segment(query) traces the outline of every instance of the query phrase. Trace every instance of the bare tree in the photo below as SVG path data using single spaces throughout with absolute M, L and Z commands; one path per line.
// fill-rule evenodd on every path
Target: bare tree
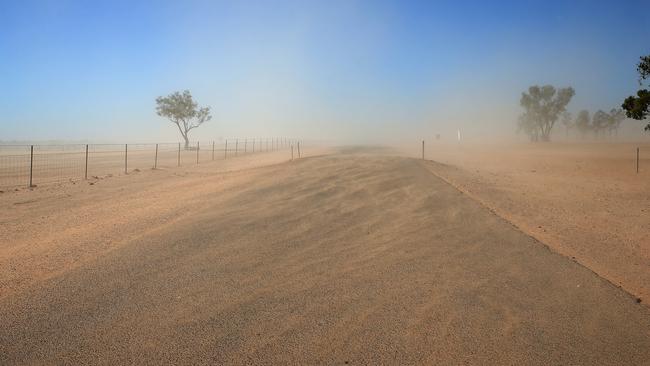
M 576 92 L 570 87 L 556 90 L 556 88 L 550 85 L 540 86 L 530 86 L 527 93 L 523 92 L 519 103 L 526 110 L 519 121 L 519 129 L 528 133 L 532 140 L 536 140 L 538 138 L 542 141 L 550 141 L 550 134 L 553 127 L 562 112 L 566 111 L 566 107 Z
M 158 115 L 167 118 L 178 127 L 179 131 L 185 142 L 185 149 L 189 149 L 189 142 L 188 133 L 193 129 L 198 127 L 212 118 L 210 114 L 210 107 L 198 107 L 197 103 L 193 100 L 190 90 L 186 90 L 181 93 L 175 92 L 165 97 L 160 97 L 156 98 L 156 111 Z

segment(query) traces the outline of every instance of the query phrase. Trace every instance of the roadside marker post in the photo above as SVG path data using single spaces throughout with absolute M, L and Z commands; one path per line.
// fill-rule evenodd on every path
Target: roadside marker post
M 154 168 L 155 169 L 157 169 L 158 151 L 158 144 L 156 144 L 155 151 Z
M 29 182 L 29 186 L 30 188 L 33 187 L 33 158 L 34 154 L 33 153 L 34 147 L 35 146 L 31 145 L 30 150 L 30 163 Z
M 85 168 L 84 179 L 87 180 L 88 172 L 88 156 L 89 146 L 90 145 L 86 144 L 85 149 Z
M 127 174 L 128 174 L 128 144 L 125 144 L 125 168 L 124 173 Z
M 638 175 L 639 171 L 639 152 L 640 148 L 638 147 L 637 146 L 636 153 L 636 172 Z

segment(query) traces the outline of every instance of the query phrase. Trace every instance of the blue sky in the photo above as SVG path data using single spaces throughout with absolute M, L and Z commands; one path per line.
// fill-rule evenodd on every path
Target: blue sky
M 156 96 L 189 88 L 200 104 L 212 106 L 214 119 L 196 131 L 195 138 L 211 139 L 223 136 L 295 136 L 341 140 L 377 140 L 398 135 L 408 138 L 430 133 L 454 131 L 458 126 L 473 134 L 513 133 L 520 93 L 531 84 L 572 85 L 577 91 L 569 109 L 611 109 L 638 88 L 635 66 L 639 56 L 650 53 L 650 2 L 644 1 L 202 1 L 139 2 L 133 1 L 0 1 L 0 140 L 77 139 L 129 141 L 178 140 L 172 125 L 154 114 Z

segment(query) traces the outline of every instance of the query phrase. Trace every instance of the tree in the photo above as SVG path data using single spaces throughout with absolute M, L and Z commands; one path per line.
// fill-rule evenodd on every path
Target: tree
M 589 112 L 586 110 L 581 110 L 578 114 L 577 116 L 574 124 L 581 135 L 583 139 L 585 136 L 592 128 L 590 121 L 591 121 Z
M 602 131 L 603 132 L 609 128 L 610 122 L 610 115 L 602 110 L 598 110 L 592 117 L 592 125 L 594 133 L 598 137 Z
M 609 113 L 610 119 L 609 128 L 610 136 L 612 131 L 616 131 L 616 136 L 618 136 L 618 130 L 621 124 L 625 119 L 626 118 L 625 113 L 622 109 L 618 108 L 612 108 Z
M 569 130 L 574 127 L 572 113 L 566 111 L 562 113 L 561 117 L 561 121 L 564 126 L 565 126 L 566 134 L 566 138 L 568 139 L 569 134 Z
M 650 112 L 650 91 L 647 89 L 641 89 L 637 91 L 637 96 L 630 96 L 626 98 L 622 105 L 622 107 L 625 111 L 627 117 L 639 120 L 644 120 Z M 639 74 L 639 85 L 643 86 L 643 81 L 650 78 L 650 55 L 640 57 L 640 61 L 637 66 L 637 70 Z M 645 127 L 645 131 L 650 131 L 650 122 Z
M 576 92 L 570 87 L 556 90 L 556 88 L 550 85 L 540 86 L 530 86 L 527 93 L 523 92 L 519 103 L 526 110 L 519 121 L 519 129 L 528 133 L 532 140 L 537 141 L 537 139 L 544 141 L 550 141 L 550 134 L 553 127 L 562 112 L 566 111 L 566 107 Z
M 535 142 L 539 140 L 539 130 L 536 125 L 536 122 L 531 118 L 529 114 L 525 113 L 520 115 L 518 119 L 518 127 L 517 132 L 524 132 L 529 136 L 530 140 Z
M 179 131 L 185 142 L 185 149 L 189 149 L 189 142 L 188 133 L 193 129 L 198 127 L 212 118 L 210 114 L 210 107 L 203 107 L 199 108 L 197 104 L 193 99 L 188 89 L 181 93 L 175 92 L 165 97 L 160 97 L 156 98 L 156 111 L 158 115 L 167 118 L 178 127 Z

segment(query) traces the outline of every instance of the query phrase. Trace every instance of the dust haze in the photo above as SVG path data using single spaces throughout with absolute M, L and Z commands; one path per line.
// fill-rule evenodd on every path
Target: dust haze
M 646 3 L 529 1 L 525 2 L 334 1 L 210 2 L 14 3 L 0 6 L 0 224 L 0 364 L 315 365 L 476 365 L 505 364 L 646 365 L 650 359 L 650 107 L 649 9 Z

